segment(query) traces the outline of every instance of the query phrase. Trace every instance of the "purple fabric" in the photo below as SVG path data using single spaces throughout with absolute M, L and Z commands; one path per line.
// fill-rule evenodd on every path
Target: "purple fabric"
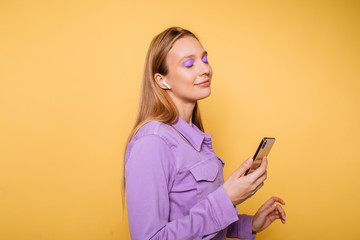
M 153 121 L 143 125 L 128 145 L 125 158 L 126 196 L 131 239 L 227 239 L 225 237 L 254 239 L 256 235 L 251 230 L 253 216 L 245 215 L 238 215 L 237 209 L 233 206 L 223 186 L 223 168 L 224 162 L 213 152 L 211 136 L 199 130 L 193 123 L 192 127 L 180 117 L 178 122 L 173 125 L 181 134 L 181 135 L 171 126 L 157 121 Z M 183 135 L 189 142 L 180 136 Z

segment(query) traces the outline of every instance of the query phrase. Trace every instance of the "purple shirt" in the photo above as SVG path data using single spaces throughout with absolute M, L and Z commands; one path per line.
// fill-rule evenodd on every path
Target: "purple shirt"
M 198 129 L 194 124 L 191 126 L 179 117 L 179 121 L 172 126 L 157 121 L 153 121 L 143 125 L 128 145 L 125 157 L 126 196 L 130 233 L 132 239 L 209 239 L 243 238 L 254 239 L 255 235 L 252 231 L 252 222 L 253 216 L 238 214 L 223 186 L 223 169 L 224 163 L 213 151 L 211 139 L 211 135 L 205 133 Z

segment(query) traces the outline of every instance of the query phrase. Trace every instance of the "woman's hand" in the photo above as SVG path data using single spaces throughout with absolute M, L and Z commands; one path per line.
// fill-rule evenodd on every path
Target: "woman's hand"
M 253 218 L 252 227 L 252 231 L 257 233 L 258 232 L 262 231 L 266 228 L 274 221 L 277 219 L 281 219 L 282 223 L 285 224 L 285 219 L 286 217 L 285 212 L 281 206 L 275 203 L 277 202 L 282 204 L 285 205 L 285 202 L 280 198 L 276 197 L 272 197 L 262 205 L 254 216 Z
M 250 174 L 243 176 L 247 169 L 251 167 L 253 160 L 250 158 L 243 162 L 239 168 L 233 173 L 229 177 L 225 182 L 223 186 L 228 194 L 234 206 L 238 205 L 250 197 L 258 191 L 262 187 L 267 176 L 267 159 L 268 158 L 264 157 L 260 166 L 260 167 Z

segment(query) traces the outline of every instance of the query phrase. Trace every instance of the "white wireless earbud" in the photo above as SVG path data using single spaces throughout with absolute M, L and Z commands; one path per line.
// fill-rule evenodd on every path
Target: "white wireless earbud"
M 165 81 L 166 80 L 162 80 L 162 82 L 168 89 L 172 89 L 171 88 Z

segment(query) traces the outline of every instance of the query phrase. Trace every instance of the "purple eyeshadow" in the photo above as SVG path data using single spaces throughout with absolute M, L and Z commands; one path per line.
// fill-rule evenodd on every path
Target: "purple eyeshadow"
M 192 59 L 190 59 L 185 61 L 181 64 L 185 67 L 190 67 L 194 64 L 194 60 Z
M 205 55 L 202 57 L 202 61 L 206 63 L 208 62 L 207 57 L 207 55 Z

